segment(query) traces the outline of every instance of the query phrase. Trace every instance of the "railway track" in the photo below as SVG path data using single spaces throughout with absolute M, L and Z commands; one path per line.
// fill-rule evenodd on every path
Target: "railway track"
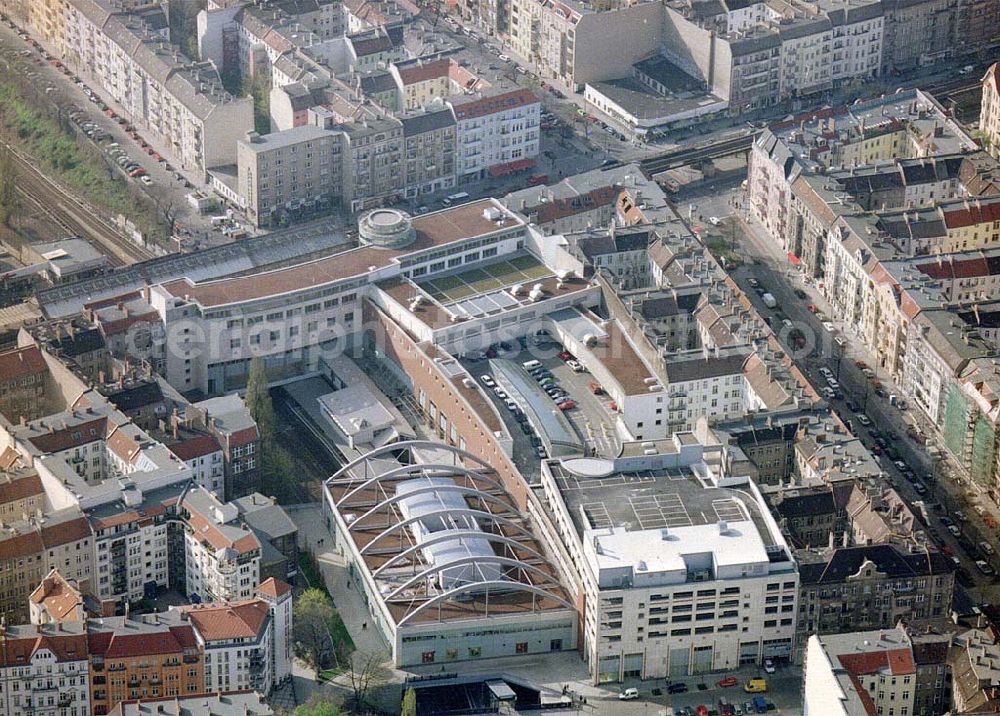
M 89 239 L 117 265 L 126 265 L 152 258 L 153 254 L 129 241 L 112 225 L 100 217 L 83 202 L 70 194 L 55 182 L 47 177 L 24 155 L 15 148 L 9 147 L 18 169 L 18 191 L 69 234 Z
M 728 139 L 711 144 L 682 148 L 642 160 L 640 166 L 644 174 L 649 178 L 654 174 L 691 163 L 728 156 L 748 151 L 753 143 L 756 133 Z

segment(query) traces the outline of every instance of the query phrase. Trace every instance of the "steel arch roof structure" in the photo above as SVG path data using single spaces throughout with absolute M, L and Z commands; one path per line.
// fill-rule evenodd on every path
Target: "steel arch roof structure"
M 325 482 L 325 502 L 366 569 L 357 577 L 366 580 L 369 591 L 381 598 L 397 626 L 456 618 L 573 607 L 525 517 L 488 463 L 467 451 L 439 442 L 412 440 L 382 446 L 347 464 Z

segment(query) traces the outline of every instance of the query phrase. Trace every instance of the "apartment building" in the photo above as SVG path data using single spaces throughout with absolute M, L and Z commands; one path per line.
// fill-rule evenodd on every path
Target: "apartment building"
M 882 67 L 883 74 L 893 70 L 902 71 L 922 66 L 954 55 L 957 50 L 955 43 L 958 21 L 962 13 L 961 4 L 946 0 L 883 0 L 884 24 Z
M 404 161 L 405 141 L 402 124 L 399 120 L 391 117 L 379 118 L 372 117 L 346 124 L 341 127 L 347 136 L 344 175 L 345 195 L 345 206 L 349 206 L 352 213 L 383 203 L 401 195 L 404 185 L 405 173 L 397 171 Z
M 189 62 L 159 34 L 151 30 L 142 17 L 106 0 L 68 0 L 64 4 L 64 27 L 62 39 L 50 46 L 74 71 L 112 100 L 117 109 L 146 136 L 162 144 L 181 167 L 205 173 L 210 167 L 235 164 L 236 141 L 253 127 L 253 111 L 251 98 L 234 98 L 223 89 L 218 73 L 210 62 Z
M 202 602 L 246 600 L 250 598 L 259 582 L 260 570 L 261 544 L 255 534 L 240 522 L 238 508 L 231 503 L 224 504 L 202 488 L 193 488 L 184 495 L 180 509 L 185 520 L 185 541 L 186 593 L 191 599 Z
M 22 416 L 28 419 L 36 418 L 43 401 L 48 374 L 48 367 L 38 346 L 31 345 L 0 353 L 0 412 L 11 420 L 16 421 Z
M 87 619 L 83 594 L 75 581 L 64 578 L 57 569 L 52 569 L 29 596 L 30 623 L 36 625 L 83 622 Z
M 344 195 L 342 175 L 345 138 L 344 133 L 311 125 L 303 125 L 292 129 L 261 136 L 253 132 L 237 143 L 236 159 L 237 169 L 237 191 L 245 205 L 248 219 L 257 226 L 266 226 L 294 218 L 301 213 L 331 209 L 339 205 Z
M 404 197 L 414 198 L 454 187 L 456 170 L 456 121 L 451 109 L 446 107 L 420 109 L 399 116 L 403 131 L 403 149 Z
M 135 602 L 145 597 L 153 597 L 157 589 L 169 586 L 171 564 L 169 546 L 170 521 L 176 514 L 176 501 L 185 488 L 181 485 L 160 491 L 153 491 L 136 504 L 131 500 L 101 505 L 88 511 L 94 534 L 94 584 L 91 591 L 99 598 L 119 602 Z
M 954 574 L 950 559 L 940 553 L 915 547 L 912 551 L 889 544 L 866 546 L 824 548 L 814 551 L 800 550 L 796 552 L 800 580 L 796 621 L 796 654 L 805 653 L 806 642 L 812 634 L 836 634 L 857 630 L 890 629 L 901 620 L 940 617 L 949 614 L 954 586 Z
M 261 488 L 260 432 L 244 400 L 236 392 L 228 395 L 211 398 L 192 404 L 186 412 L 190 419 L 194 420 L 214 437 L 222 451 L 224 475 L 224 500 L 229 501 L 252 494 Z
M 298 549 L 297 538 L 298 528 L 285 511 L 273 498 L 257 493 L 253 493 L 233 501 L 246 525 L 256 534 L 263 547 L 260 568 L 260 577 L 262 584 L 270 579 L 280 582 L 295 582 L 298 569 Z
M 113 617 L 90 620 L 87 624 L 87 645 L 90 658 L 90 713 L 99 716 L 107 714 L 122 701 L 158 697 L 181 698 L 204 691 L 204 664 L 203 653 L 193 626 L 165 612 L 133 617 Z
M 517 57 L 534 68 L 535 72 L 546 81 L 553 81 L 569 91 L 582 90 L 586 83 L 630 75 L 632 64 L 656 53 L 661 41 L 662 5 L 654 2 L 616 5 L 603 9 L 571 0 L 563 2 L 542 2 L 538 0 L 514 0 L 501 10 L 505 25 L 500 34 L 504 42 Z M 491 25 L 490 19 L 478 15 L 469 20 L 484 27 Z
M 979 127 L 979 131 L 983 134 L 984 148 L 1000 160 L 1000 63 L 993 63 L 982 79 L 982 96 Z
M 804 660 L 804 714 L 824 713 L 839 716 L 875 716 L 889 713 L 915 715 L 926 712 L 916 710 L 916 697 L 918 676 L 913 644 L 903 627 L 871 631 L 858 631 L 842 634 L 815 634 L 809 637 Z
M 538 493 L 550 518 L 542 521 L 550 540 L 567 551 L 564 576 L 583 601 L 583 656 L 595 684 L 634 678 L 674 678 L 760 663 L 763 658 L 791 659 L 799 578 L 791 552 L 754 483 L 743 476 L 727 474 L 727 448 L 702 446 L 692 433 L 675 433 L 671 439 L 625 444 L 616 459 L 544 461 Z M 590 468 L 603 477 L 616 479 L 613 491 L 592 481 L 576 482 Z M 682 505 L 687 516 L 683 523 L 666 519 L 666 504 Z M 636 470 L 646 476 L 641 489 L 627 487 Z M 634 513 L 640 502 L 657 508 Z M 566 489 L 576 483 L 582 489 Z
M 211 693 L 250 690 L 268 694 L 276 682 L 273 670 L 273 642 L 276 625 L 272 620 L 267 602 L 260 600 L 198 604 L 174 608 L 180 619 L 191 623 L 204 657 L 204 692 Z
M 487 96 L 474 96 L 450 100 L 456 122 L 456 137 L 457 147 L 456 172 L 461 178 L 482 179 L 491 171 L 503 171 L 504 165 L 531 166 L 539 152 L 541 103 L 530 90 L 520 89 Z
M 451 58 L 426 60 L 419 59 L 393 64 L 389 69 L 389 74 L 393 81 L 393 90 L 401 95 L 401 101 L 396 100 L 402 110 L 414 110 L 425 106 L 436 100 L 440 100 L 465 93 L 484 91 L 490 87 L 489 83 L 474 74 Z
M 87 304 L 84 308 L 84 315 L 96 328 L 111 355 L 120 360 L 127 360 L 134 365 L 146 363 L 156 372 L 162 371 L 166 341 L 156 315 L 142 298 L 139 291 Z
M 45 505 L 44 489 L 37 472 L 24 466 L 23 462 L 14 454 L 5 452 L 0 455 L 0 522 L 14 522 L 40 513 Z
M 90 691 L 88 651 L 88 640 L 85 623 L 80 621 L 41 625 L 0 625 L 0 711 L 7 716 L 48 716 L 96 713 L 90 710 Z
M 738 4 L 734 6 L 715 6 L 682 0 L 665 4 L 663 53 L 670 61 L 693 77 L 702 80 L 716 96 L 726 101 L 730 114 L 738 115 L 823 92 L 837 85 L 878 76 L 881 72 L 884 24 L 882 3 L 878 0 L 855 3 L 832 0 L 807 5 L 803 2 Z
M 952 685 L 952 703 L 954 711 L 961 713 L 990 712 L 1000 708 L 1000 696 L 997 692 L 996 681 L 1000 674 L 1000 669 L 995 666 L 1000 658 L 1000 648 L 992 629 L 971 628 L 955 634 L 948 656 Z
M 273 682 L 280 685 L 292 677 L 293 647 L 294 642 L 292 633 L 293 617 L 292 587 L 280 579 L 269 578 L 262 581 L 255 591 L 255 597 L 267 604 L 272 624 L 271 654 Z
M 854 105 L 802 116 L 772 125 L 757 138 L 749 158 L 747 198 L 751 211 L 768 229 L 775 241 L 786 251 L 794 251 L 803 241 L 804 226 L 789 209 L 794 194 L 804 203 L 815 207 L 822 225 L 832 225 L 835 217 L 861 212 L 861 205 L 853 210 L 850 191 L 837 189 L 841 179 L 855 188 L 864 182 L 863 177 L 852 182 L 850 168 L 901 159 L 951 155 L 976 151 L 978 147 L 964 129 L 951 118 L 934 98 L 918 90 L 911 91 Z M 925 195 L 911 189 L 910 195 L 898 197 L 905 202 L 935 199 L 947 196 L 950 190 L 933 186 L 949 179 L 911 167 L 907 169 L 916 183 L 925 185 Z M 802 175 L 815 175 L 843 168 L 833 179 L 811 183 L 811 192 L 802 184 L 794 193 L 791 188 Z M 861 190 L 858 196 L 867 202 L 875 192 Z M 809 265 L 815 271 L 821 262 L 813 258 Z M 894 173 L 888 169 L 880 174 L 886 178 Z M 875 196 L 875 201 L 891 197 Z
M 96 572 L 93 561 L 93 535 L 87 520 L 79 510 L 73 507 L 42 514 L 35 514 L 5 523 L 0 530 L 0 608 L 8 623 L 25 623 L 29 617 L 29 597 L 47 574 L 53 569 L 81 584 L 93 585 Z

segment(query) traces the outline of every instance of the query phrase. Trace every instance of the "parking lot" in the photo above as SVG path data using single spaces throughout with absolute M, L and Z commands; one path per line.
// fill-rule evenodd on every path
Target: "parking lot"
M 767 691 L 759 694 L 747 693 L 743 687 L 746 680 L 757 675 L 757 671 L 745 670 L 734 676 L 736 685 L 724 687 L 719 685 L 725 675 L 715 674 L 669 682 L 669 684 L 682 684 L 687 690 L 682 693 L 670 694 L 666 683 L 661 687 L 639 687 L 640 697 L 664 707 L 658 714 L 670 714 L 672 709 L 673 716 L 698 716 L 700 705 L 710 714 L 723 714 L 723 709 L 739 716 L 761 712 L 754 704 L 754 698 L 759 696 L 766 709 L 765 713 L 782 714 L 801 714 L 801 671 L 787 667 L 779 667 L 778 673 L 767 676 Z M 722 707 L 722 698 L 728 706 Z
M 536 413 L 550 412 L 562 403 L 561 414 L 566 420 L 576 448 L 571 451 L 610 457 L 617 455 L 622 444 L 614 428 L 611 400 L 595 382 L 590 373 L 548 335 L 492 346 L 480 356 L 474 354 L 465 358 L 469 370 L 483 386 L 501 414 L 514 439 L 514 458 L 520 469 L 530 476 L 538 475 L 538 462 L 549 454 L 543 446 L 570 442 L 560 437 L 564 423 L 556 417 L 542 415 L 541 426 Z M 525 384 L 520 380 L 510 380 L 513 369 L 531 383 L 524 392 L 516 387 Z M 535 411 L 529 404 L 535 397 L 522 394 L 529 391 L 541 396 L 540 411 Z M 546 423 L 553 434 L 547 434 L 543 441 L 537 433 Z M 495 360 L 507 361 L 501 371 Z

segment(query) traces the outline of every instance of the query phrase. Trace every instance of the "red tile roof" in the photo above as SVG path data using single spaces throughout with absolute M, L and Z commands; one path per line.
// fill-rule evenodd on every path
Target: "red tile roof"
M 538 223 L 542 224 L 589 211 L 602 207 L 615 204 L 620 191 L 617 187 L 608 186 L 594 189 L 582 195 L 555 200 L 538 206 L 536 212 L 536 219 Z
M 955 259 L 942 258 L 936 261 L 923 261 L 916 264 L 916 268 L 930 277 L 938 279 L 953 279 L 966 278 L 990 275 L 989 265 L 984 256 L 980 256 L 975 258 L 954 260 Z
M 513 91 L 456 104 L 454 108 L 455 116 L 458 121 L 477 118 L 512 109 L 538 103 L 540 101 L 535 94 L 526 89 L 519 89 Z
M 398 249 L 363 247 L 343 252 L 307 263 L 249 275 L 196 283 L 187 278 L 177 279 L 161 285 L 171 295 L 182 298 L 188 297 L 204 306 L 222 305 L 252 300 L 311 288 L 371 273 L 373 269 L 388 266 L 395 260 L 407 255 L 513 228 L 518 223 L 507 210 L 501 209 L 506 220 L 502 226 L 487 218 L 484 213 L 487 208 L 498 207 L 492 200 L 482 200 L 461 205 L 447 210 L 412 218 L 412 226 L 416 234 L 416 240 L 408 246 Z
M 221 450 L 218 442 L 214 436 L 210 435 L 198 435 L 169 446 L 170 450 L 179 458 L 184 461 L 192 460 Z
M 206 642 L 223 641 L 239 638 L 254 639 L 260 634 L 269 617 L 269 609 L 266 603 L 260 600 L 228 604 L 187 605 L 180 608 L 182 612 L 186 612 L 191 623 Z
M 1000 62 L 996 62 L 991 65 L 982 79 L 984 85 L 988 82 L 992 82 L 994 88 L 1000 90 Z
M 9 470 L 20 460 L 20 454 L 12 447 L 6 447 L 0 454 L 0 470 Z
M 37 473 L 32 472 L 25 475 L 19 476 L 15 474 L 0 476 L 0 504 L 5 504 L 44 494 L 44 489 Z M 1 465 L 0 469 L 7 469 Z M 0 460 L 1 463 L 7 460 Z
M 910 649 L 905 649 L 886 649 L 850 654 L 840 654 L 838 658 L 842 666 L 852 675 L 870 674 L 877 673 L 884 670 L 893 675 L 915 674 L 915 667 Z
M 53 621 L 59 622 L 76 616 L 75 610 L 78 605 L 82 605 L 82 596 L 79 590 L 68 582 L 57 570 L 53 569 L 29 596 L 31 602 L 44 605 L 46 611 Z
M 93 420 L 84 422 L 74 426 L 29 438 L 30 442 L 39 450 L 46 453 L 56 453 L 86 444 L 106 437 L 108 428 L 108 420 L 104 416 Z
M 259 584 L 256 590 L 257 593 L 273 598 L 277 598 L 292 591 L 291 586 L 284 582 L 273 577 L 271 577 Z
M 21 534 L 3 540 L 0 535 L 0 560 L 10 560 L 22 558 L 28 555 L 38 554 L 44 550 L 45 546 L 38 532 L 33 530 L 33 531 Z
M 400 77 L 404 85 L 408 85 L 433 79 L 448 76 L 451 62 L 452 61 L 446 58 L 420 64 L 417 64 L 405 67 L 399 70 Z
M 4 639 L 0 648 L 0 665 L 6 667 L 21 666 L 29 664 L 33 655 L 42 649 L 47 649 L 54 655 L 57 661 L 61 662 L 85 660 L 88 655 L 88 642 L 86 634 L 59 634 L 50 632 L 29 636 Z
M 41 532 L 41 538 L 45 547 L 49 548 L 63 545 L 89 538 L 92 534 L 90 524 L 85 517 L 80 517 L 60 522 L 56 524 L 42 527 Z
M 105 518 L 93 518 L 93 528 L 96 530 L 102 530 L 111 528 L 117 525 L 127 524 L 135 521 L 150 520 L 165 513 L 167 505 L 169 505 L 171 501 L 159 505 L 155 505 L 139 511 L 131 510 L 120 512 Z
M 968 203 L 968 209 L 964 206 L 961 210 L 943 211 L 944 222 L 946 227 L 950 229 L 966 227 L 991 222 L 1000 221 L 1000 201 L 993 201 L 985 202 L 979 200 Z
M 9 381 L 28 376 L 47 372 L 47 366 L 40 350 L 37 346 L 29 346 L 0 353 L 0 380 Z
M 231 548 L 242 554 L 261 549 L 261 546 L 257 538 L 253 533 L 249 532 L 235 541 L 231 540 L 220 530 L 216 524 L 191 508 L 188 521 L 192 529 L 193 536 L 201 542 L 206 543 L 215 550 Z
M 193 628 L 189 625 L 164 627 L 152 631 L 148 625 L 130 627 L 138 633 L 130 633 L 128 626 L 119 626 L 108 630 L 91 629 L 88 634 L 88 646 L 92 655 L 102 656 L 106 659 L 115 659 L 157 655 L 182 654 L 185 649 L 197 647 L 197 641 Z

